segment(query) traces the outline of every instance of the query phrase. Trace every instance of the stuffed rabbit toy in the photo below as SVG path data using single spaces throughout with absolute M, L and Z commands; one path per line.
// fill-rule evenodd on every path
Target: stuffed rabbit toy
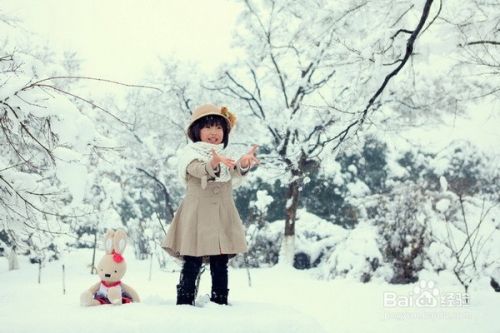
M 108 230 L 105 236 L 104 243 L 106 253 L 99 263 L 97 269 L 101 282 L 96 283 L 87 290 L 82 293 L 80 298 L 82 306 L 90 306 L 104 304 L 120 304 L 140 301 L 138 294 L 133 288 L 120 281 L 125 274 L 127 266 L 122 254 L 126 246 L 127 236 L 123 230 Z

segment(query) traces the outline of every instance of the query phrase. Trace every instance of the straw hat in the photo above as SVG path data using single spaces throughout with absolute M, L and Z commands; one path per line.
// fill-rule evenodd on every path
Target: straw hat
M 229 131 L 235 126 L 237 117 L 227 109 L 229 108 L 225 107 L 226 106 L 219 107 L 212 104 L 204 104 L 195 108 L 192 114 L 191 121 L 187 129 L 188 136 L 192 137 L 190 130 L 193 124 L 198 120 L 206 116 L 213 115 L 220 116 L 226 120 L 229 130 Z

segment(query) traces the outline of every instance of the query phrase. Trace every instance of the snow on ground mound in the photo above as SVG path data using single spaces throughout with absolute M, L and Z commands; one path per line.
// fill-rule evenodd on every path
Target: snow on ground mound
M 500 293 L 495 293 L 489 285 L 489 279 L 478 280 L 471 288 L 470 305 L 449 305 L 464 291 L 451 273 L 438 275 L 431 272 L 421 274 L 419 284 L 391 285 L 379 280 L 364 284 L 350 278 L 337 278 L 330 280 L 314 279 L 311 270 L 298 270 L 281 266 L 248 270 L 229 268 L 229 300 L 232 306 L 221 306 L 209 303 L 201 307 L 175 306 L 175 287 L 179 278 L 178 265 L 172 265 L 170 271 L 161 271 L 155 264 L 150 281 L 149 276 L 150 261 L 138 261 L 124 253 L 129 268 L 123 280 L 138 291 L 142 299 L 142 303 L 117 306 L 79 307 L 79 296 L 81 292 L 97 281 L 97 276 L 89 274 L 88 264 L 92 254 L 91 250 L 79 250 L 66 256 L 64 261 L 66 274 L 66 295 L 62 293 L 62 262 L 50 262 L 42 271 L 41 285 L 37 283 L 38 266 L 29 264 L 24 256 L 20 258 L 20 270 L 8 272 L 6 258 L 0 258 L 0 333 L 42 333 L 93 332 L 120 333 L 134 332 L 159 333 L 212 333 L 266 332 L 273 333 L 306 332 L 321 333 L 367 333 L 410 332 L 499 333 L 500 318 L 497 314 L 500 306 Z M 420 307 L 413 304 L 416 296 L 422 294 L 439 297 L 447 304 L 428 307 Z M 201 278 L 200 297 L 210 292 L 210 273 L 207 269 Z M 422 287 L 423 280 L 434 281 L 425 285 L 428 289 Z
M 79 302 L 79 294 L 98 281 L 98 277 L 90 275 L 85 263 L 90 256 L 75 253 L 66 258 L 66 295 L 62 294 L 62 262 L 51 262 L 42 271 L 42 284 L 37 284 L 38 266 L 30 264 L 22 257 L 21 270 L 8 272 L 3 266 L 0 270 L 0 324 L 0 333 L 55 333 L 104 332 L 108 333 L 143 332 L 151 333 L 162 332 L 210 333 L 241 332 L 255 333 L 264 332 L 320 333 L 325 332 L 314 318 L 285 304 L 273 304 L 253 299 L 249 301 L 242 299 L 237 280 L 233 285 L 235 290 L 230 292 L 230 306 L 222 306 L 209 302 L 201 306 L 175 306 L 175 287 L 178 277 L 178 272 L 154 272 L 153 281 L 148 281 L 148 262 L 139 262 L 128 258 L 129 269 L 123 280 L 138 290 L 142 299 L 141 303 L 121 305 L 108 305 L 93 307 L 80 307 Z M 210 290 L 210 272 L 205 272 L 199 293 L 202 296 Z M 247 282 L 244 275 L 240 285 Z
M 141 303 L 118 306 L 111 305 L 86 308 L 79 307 L 74 300 L 58 296 L 40 300 L 36 299 L 29 300 L 23 299 L 29 302 L 23 308 L 19 308 L 19 312 L 29 310 L 21 316 L 9 316 L 2 319 L 2 327 L 10 329 L 2 332 L 19 333 L 45 332 L 56 333 L 104 332 L 108 333 L 139 332 L 184 332 L 188 333 L 233 332 L 251 333 L 286 332 L 306 333 L 313 332 L 324 332 L 320 326 L 311 318 L 291 308 L 269 304 L 247 303 L 234 304 L 230 306 L 221 306 L 210 303 L 203 307 L 181 306 L 176 306 L 172 300 L 153 302 L 149 299 Z

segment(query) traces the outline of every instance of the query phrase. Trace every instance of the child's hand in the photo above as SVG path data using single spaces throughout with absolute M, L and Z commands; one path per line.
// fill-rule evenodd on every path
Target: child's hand
M 252 167 L 260 163 L 261 162 L 257 159 L 255 154 L 258 147 L 258 145 L 253 145 L 251 149 L 244 155 L 240 158 L 240 164 L 242 168 Z
M 212 157 L 211 164 L 212 168 L 215 168 L 221 163 L 225 165 L 229 168 L 231 169 L 235 167 L 236 162 L 233 160 L 224 156 L 217 154 L 217 153 L 213 148 L 212 150 Z

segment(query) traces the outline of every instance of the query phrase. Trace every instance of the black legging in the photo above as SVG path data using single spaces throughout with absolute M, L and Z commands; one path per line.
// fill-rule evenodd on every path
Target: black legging
M 227 268 L 228 260 L 228 255 L 218 255 L 216 256 L 210 256 L 210 266 L 212 281 L 212 290 L 227 290 L 228 286 L 228 272 Z
M 227 269 L 228 259 L 228 255 L 222 254 L 224 255 L 215 255 L 209 257 L 212 282 L 212 290 L 224 290 L 228 288 L 228 273 Z M 185 290 L 195 290 L 196 284 L 196 280 L 200 271 L 203 257 L 184 256 L 184 263 L 181 272 L 180 282 Z
M 180 284 L 184 291 L 194 293 L 196 286 L 196 280 L 200 271 L 201 266 L 202 262 L 202 258 L 200 257 L 188 256 L 184 256 L 184 261 L 180 277 Z

